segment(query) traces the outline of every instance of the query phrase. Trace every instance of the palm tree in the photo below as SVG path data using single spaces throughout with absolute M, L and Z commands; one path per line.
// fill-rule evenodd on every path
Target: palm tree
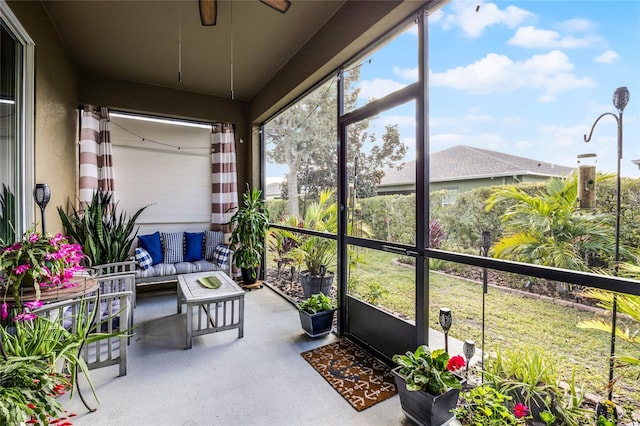
M 497 188 L 487 201 L 487 211 L 500 203 L 512 203 L 506 209 L 501 219 L 504 229 L 503 237 L 492 247 L 495 257 L 548 266 L 584 271 L 592 269 L 591 259 L 603 260 L 605 265 L 610 263 L 614 256 L 614 244 L 612 228 L 612 219 L 609 215 L 595 214 L 590 211 L 581 211 L 578 207 L 578 196 L 577 177 L 572 175 L 565 179 L 557 178 L 550 179 L 543 190 L 534 195 L 528 193 L 520 187 L 514 185 Z M 611 178 L 612 173 L 598 176 L 598 181 Z M 621 248 L 621 256 L 631 256 L 628 250 Z

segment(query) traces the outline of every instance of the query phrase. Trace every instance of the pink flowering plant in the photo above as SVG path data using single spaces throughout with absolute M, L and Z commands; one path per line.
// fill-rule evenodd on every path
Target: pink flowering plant
M 81 246 L 77 244 L 70 244 L 67 238 L 61 234 L 43 234 L 31 229 L 26 232 L 21 240 L 1 249 L 0 250 L 0 283 L 3 293 L 3 300 L 1 313 L 2 319 L 6 319 L 8 308 L 6 301 L 7 295 L 11 294 L 18 305 L 22 306 L 20 299 L 20 289 L 24 286 L 34 286 L 36 294 L 36 300 L 40 299 L 41 290 L 58 287 L 65 288 L 75 285 L 71 280 L 74 274 L 84 269 L 80 264 L 84 256 Z

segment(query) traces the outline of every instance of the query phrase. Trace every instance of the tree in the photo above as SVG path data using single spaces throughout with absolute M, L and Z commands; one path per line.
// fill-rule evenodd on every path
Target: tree
M 490 210 L 502 202 L 515 202 L 505 210 L 501 218 L 504 228 L 502 237 L 496 243 L 493 248 L 496 257 L 536 264 L 584 271 L 590 269 L 590 260 L 594 257 L 601 259 L 608 263 L 613 259 L 614 246 L 611 217 L 578 210 L 577 197 L 577 176 L 571 175 L 568 179 L 553 178 L 549 180 L 544 190 L 534 195 L 529 194 L 514 185 L 496 188 L 488 200 L 486 209 Z M 621 247 L 621 256 L 631 257 L 629 251 Z M 608 179 L 612 175 L 602 175 L 599 179 Z
M 265 138 L 267 145 L 267 162 L 286 165 L 288 169 L 286 181 L 281 189 L 283 197 L 288 199 L 289 213 L 299 215 L 299 199 L 301 195 L 309 199 L 317 199 L 322 191 L 335 189 L 337 180 L 337 166 L 338 162 L 336 118 L 337 114 L 337 100 L 336 79 L 333 79 L 294 104 L 265 125 Z M 397 125 L 386 125 L 382 137 L 372 133 L 369 127 L 371 120 L 363 120 L 348 126 L 347 133 L 349 174 L 351 183 L 354 183 L 354 173 L 357 178 L 357 197 L 364 197 L 376 195 L 375 189 L 383 175 L 383 169 L 391 166 L 404 157 L 408 148 L 401 142 Z M 359 80 L 359 71 L 357 67 L 345 76 L 345 110 L 350 111 L 355 109 L 360 89 L 354 86 Z

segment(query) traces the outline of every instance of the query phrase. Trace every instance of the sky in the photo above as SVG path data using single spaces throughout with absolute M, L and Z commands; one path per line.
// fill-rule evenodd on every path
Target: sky
M 638 125 L 640 104 L 640 1 L 507 1 L 491 2 L 456 0 L 448 3 L 429 17 L 429 120 L 431 153 L 460 144 L 474 146 L 576 168 L 579 154 L 595 153 L 597 171 L 612 172 L 616 170 L 617 134 L 615 117 L 605 116 L 599 121 L 590 144 L 583 139 L 599 115 L 606 112 L 617 113 L 612 103 L 612 95 L 617 87 L 626 86 L 630 92 L 630 101 L 623 114 L 623 158 L 621 164 L 622 176 L 640 177 L 640 171 L 630 160 L 640 159 L 640 141 Z M 361 68 L 361 99 L 377 98 L 417 80 L 417 31 L 411 29 L 368 58 Z M 379 117 L 377 125 L 396 122 L 400 124 L 401 138 L 410 147 L 408 160 L 415 158 L 415 132 L 412 106 L 397 108 Z

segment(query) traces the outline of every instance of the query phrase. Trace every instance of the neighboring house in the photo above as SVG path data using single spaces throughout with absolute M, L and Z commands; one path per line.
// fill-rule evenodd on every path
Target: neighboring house
M 560 177 L 569 175 L 573 168 L 479 148 L 460 145 L 430 154 L 430 191 L 447 190 L 451 191 L 450 201 L 454 201 L 457 193 L 465 192 L 478 187 L 484 186 L 532 182 L 542 182 L 552 177 Z M 385 174 L 378 188 L 378 195 L 393 194 L 406 194 L 415 192 L 415 160 L 407 163 L 400 169 L 393 168 L 385 170 Z
M 282 194 L 281 188 L 282 182 L 271 182 L 266 185 L 265 190 L 265 197 L 267 200 L 276 199 L 281 199 L 282 197 L 281 192 Z

